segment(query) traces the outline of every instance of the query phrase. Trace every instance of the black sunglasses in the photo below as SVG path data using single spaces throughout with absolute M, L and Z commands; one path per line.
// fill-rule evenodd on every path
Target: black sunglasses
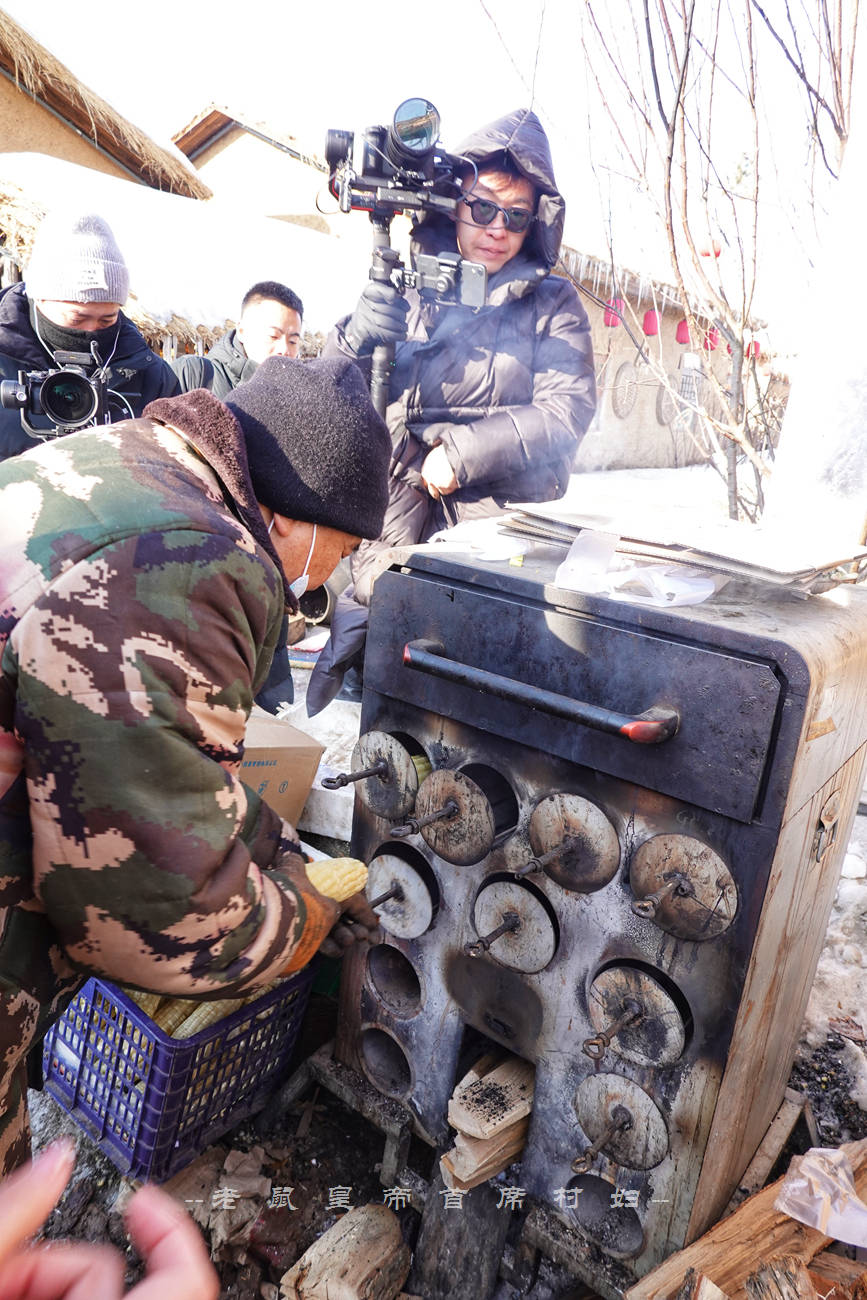
M 489 200 L 463 197 L 460 201 L 469 206 L 474 224 L 486 226 L 492 223 L 498 213 L 502 214 L 506 226 L 515 233 L 524 233 L 535 219 L 535 215 L 526 209 L 518 208 L 506 209 Z

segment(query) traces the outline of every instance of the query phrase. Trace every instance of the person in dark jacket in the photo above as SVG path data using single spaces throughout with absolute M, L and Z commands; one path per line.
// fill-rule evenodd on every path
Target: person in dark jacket
M 258 366 L 267 356 L 278 355 L 297 358 L 300 351 L 303 308 L 300 298 L 287 286 L 275 281 L 262 281 L 253 285 L 243 297 L 239 325 L 221 337 L 205 357 L 186 355 L 178 357 L 172 364 L 183 392 L 206 387 L 222 400 L 236 387 L 250 378 Z
M 129 272 L 108 223 L 97 214 L 70 215 L 58 212 L 46 218 L 39 228 L 24 283 L 9 287 L 0 297 L 0 379 L 16 380 L 20 372 L 41 372 L 57 368 L 56 351 L 89 354 L 94 343 L 104 368 L 107 385 L 106 423 L 140 416 L 148 402 L 178 392 L 178 383 L 169 366 L 150 349 L 142 335 L 121 310 L 128 297 Z M 0 461 L 39 445 L 41 438 L 30 435 L 22 426 L 19 410 L 1 408 L 0 413 Z M 42 415 L 28 415 L 28 422 L 49 437 L 55 436 L 54 426 Z M 92 373 L 97 363 L 93 360 L 85 369 Z
M 487 299 L 482 309 L 424 304 L 413 289 L 401 296 L 390 284 L 369 283 L 352 316 L 336 328 L 325 351 L 351 356 L 363 364 L 379 342 L 396 345 L 386 417 L 393 441 L 389 508 L 380 540 L 364 545 L 352 562 L 353 591 L 345 593 L 332 620 L 332 639 L 313 675 L 307 697 L 310 714 L 324 706 L 339 687 L 342 665 L 358 655 L 363 618 L 348 600 L 368 604 L 379 555 L 388 547 L 416 544 L 464 520 L 500 514 L 509 503 L 558 499 L 565 492 L 576 450 L 594 415 L 596 398 L 590 326 L 574 285 L 551 273 L 559 255 L 566 205 L 556 185 L 547 137 L 536 114 L 522 108 L 478 130 L 456 151 L 466 163 L 460 177 L 463 193 L 456 218 L 427 212 L 413 229 L 413 254 L 453 252 L 487 267 Z

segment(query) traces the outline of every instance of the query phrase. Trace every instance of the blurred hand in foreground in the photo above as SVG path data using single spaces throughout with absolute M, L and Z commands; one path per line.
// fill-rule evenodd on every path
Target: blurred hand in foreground
M 12 1174 L 0 1186 L 0 1300 L 117 1300 L 125 1294 L 137 1300 L 165 1300 L 169 1297 L 182 1297 L 186 1300 L 217 1300 L 220 1285 L 197 1227 L 178 1204 L 152 1184 L 142 1188 L 132 1197 L 125 1214 L 131 1239 L 147 1266 L 146 1278 L 128 1292 L 124 1291 L 125 1259 L 112 1247 L 70 1241 L 33 1243 L 29 1239 L 37 1232 L 57 1203 L 70 1178 L 75 1162 L 74 1144 L 64 1139 L 47 1148 L 35 1161 Z

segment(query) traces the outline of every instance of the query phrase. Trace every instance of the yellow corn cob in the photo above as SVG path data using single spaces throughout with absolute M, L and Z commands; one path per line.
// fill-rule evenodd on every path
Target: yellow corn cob
M 329 859 L 328 858 L 305 864 L 308 878 L 316 890 L 321 894 L 335 901 L 344 901 L 364 889 L 367 881 L 367 868 L 363 862 L 351 858 Z
M 432 770 L 432 766 L 426 755 L 412 755 L 411 760 L 417 773 L 418 781 L 420 783 L 429 775 Z
M 154 1019 L 155 1024 L 168 1035 L 172 1035 L 177 1027 L 201 1004 L 198 1000 L 168 998 L 159 1009 Z
M 134 989 L 121 986 L 123 992 L 142 1010 L 153 1019 L 160 1004 L 163 1000 L 163 995 L 152 993 L 147 993 Z
M 176 1039 L 182 1039 L 190 1037 L 226 1017 L 243 1005 L 247 999 L 224 999 L 215 1001 L 198 1003 L 194 1011 L 189 1014 L 172 1032 L 172 1037 Z

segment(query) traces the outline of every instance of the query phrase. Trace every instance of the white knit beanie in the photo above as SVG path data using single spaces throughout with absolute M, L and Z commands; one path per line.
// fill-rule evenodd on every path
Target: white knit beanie
M 79 302 L 107 302 L 125 304 L 129 291 L 129 273 L 112 231 L 107 222 L 96 213 L 74 214 L 55 212 L 46 217 L 39 227 L 25 277 L 26 295 L 32 300 Z

